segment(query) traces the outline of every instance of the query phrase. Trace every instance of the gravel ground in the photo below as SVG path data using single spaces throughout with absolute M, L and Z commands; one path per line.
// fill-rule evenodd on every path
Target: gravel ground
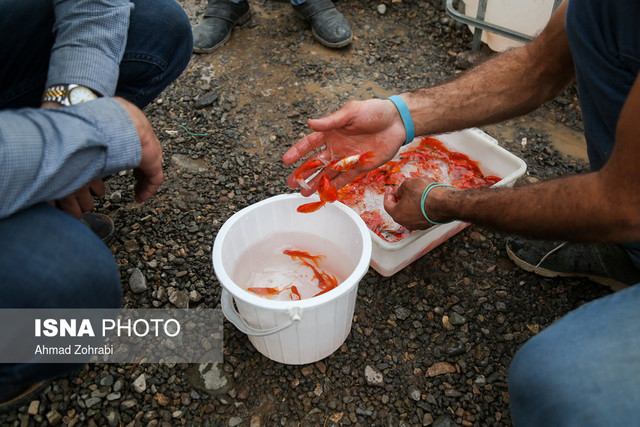
M 318 363 L 292 367 L 271 361 L 253 348 L 246 336 L 224 321 L 224 365 L 89 365 L 69 377 L 58 379 L 32 402 L 0 418 L 0 425 L 87 425 L 91 426 L 222 425 L 227 426 L 294 425 L 468 425 L 511 425 L 506 381 L 510 359 L 525 341 L 571 310 L 609 291 L 584 280 L 543 279 L 517 269 L 504 252 L 504 235 L 472 225 L 396 275 L 386 278 L 370 269 L 360 284 L 351 335 L 337 352 Z M 350 99 L 380 97 L 445 81 L 462 72 L 459 63 L 471 46 L 471 34 L 446 16 L 441 1 L 404 0 L 380 1 L 357 0 L 336 2 L 352 24 L 355 36 L 352 47 L 334 52 L 319 45 L 286 2 L 252 0 L 253 19 L 235 31 L 228 45 L 210 55 L 194 56 L 186 72 L 146 110 L 165 149 L 166 181 L 156 198 L 141 206 L 133 201 L 131 172 L 123 173 L 108 182 L 106 198 L 98 202 L 98 210 L 113 217 L 117 230 L 110 246 L 121 268 L 125 307 L 219 307 L 220 286 L 211 268 L 210 252 L 217 230 L 233 212 L 270 196 L 290 192 L 284 181 L 289 171 L 279 160 L 285 150 L 307 132 L 305 120 L 331 112 Z M 553 148 L 554 131 L 576 136 L 582 125 L 574 87 L 570 87 L 559 97 L 528 117 L 485 128 L 507 149 L 526 160 L 529 169 L 524 182 L 587 170 L 584 160 L 564 156 Z M 195 26 L 207 3 L 203 0 L 180 0 Z

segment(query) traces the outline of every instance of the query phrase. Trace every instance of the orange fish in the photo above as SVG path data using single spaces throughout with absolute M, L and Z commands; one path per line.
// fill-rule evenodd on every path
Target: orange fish
M 343 171 L 351 169 L 359 163 L 371 163 L 371 159 L 374 155 L 374 151 L 370 151 L 365 153 L 357 155 L 353 155 L 342 159 L 330 162 L 327 167 L 337 171 Z
M 298 291 L 296 286 L 294 285 L 292 286 L 291 287 L 291 292 L 290 296 L 291 300 L 301 300 L 301 296 Z
M 318 188 L 318 192 L 320 196 L 321 201 L 300 205 L 297 209 L 297 211 L 303 213 L 308 213 L 316 211 L 323 206 L 328 202 L 330 203 L 336 201 L 338 198 L 338 193 L 331 183 L 329 177 L 324 173 L 320 179 Z
M 311 255 L 307 252 L 295 250 L 285 250 L 284 249 L 283 254 L 288 255 L 293 259 L 297 259 L 301 260 L 308 259 L 312 260 L 317 266 L 320 259 L 327 258 L 323 255 L 319 255 L 315 256 Z
M 248 291 L 262 297 L 272 297 L 278 295 L 283 291 L 289 288 L 280 289 L 277 287 L 249 287 Z
M 317 159 L 315 160 L 310 160 L 306 162 L 297 169 L 294 173 L 294 177 L 296 181 L 301 187 L 305 189 L 309 189 L 310 187 L 303 176 L 302 177 L 303 172 L 311 171 L 323 166 L 325 164 L 321 161 Z
M 303 261 L 303 264 L 309 267 L 313 270 L 315 278 L 318 280 L 318 285 L 322 291 L 322 292 L 316 295 L 326 292 L 338 286 L 337 279 L 329 274 L 318 270 L 312 265 L 305 261 Z

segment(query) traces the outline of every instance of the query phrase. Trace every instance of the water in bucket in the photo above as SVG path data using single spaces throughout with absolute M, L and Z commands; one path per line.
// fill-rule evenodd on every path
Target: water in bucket
M 339 246 L 331 241 L 309 233 L 293 232 L 281 232 L 256 241 L 240 254 L 233 270 L 233 280 L 239 287 L 252 293 L 273 300 L 287 301 L 311 298 L 326 290 L 321 275 L 329 282 L 333 281 L 334 286 L 344 281 L 352 271 L 352 264 L 347 256 Z M 294 256 L 299 252 L 306 256 Z

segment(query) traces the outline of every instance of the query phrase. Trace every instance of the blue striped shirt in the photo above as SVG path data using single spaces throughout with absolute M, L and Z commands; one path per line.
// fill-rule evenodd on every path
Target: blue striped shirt
M 129 116 L 121 105 L 112 98 L 117 84 L 120 62 L 124 52 L 132 4 L 127 0 L 54 0 L 56 20 L 54 26 L 55 42 L 51 52 L 47 85 L 70 83 L 86 85 L 106 97 L 79 105 L 50 109 L 26 108 L 0 111 L 0 219 L 34 204 L 61 198 L 70 194 L 91 180 L 138 166 L 141 160 L 140 143 L 137 132 Z

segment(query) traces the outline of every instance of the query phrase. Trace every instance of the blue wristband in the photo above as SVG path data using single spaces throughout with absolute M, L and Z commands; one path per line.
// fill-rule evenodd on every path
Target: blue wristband
M 408 108 L 406 104 L 402 98 L 397 95 L 394 95 L 388 98 L 388 100 L 392 101 L 396 107 L 399 113 L 403 123 L 405 127 L 406 135 L 406 140 L 403 145 L 408 144 L 413 141 L 414 137 L 414 128 L 413 121 Z
M 440 225 L 447 224 L 453 221 L 450 221 L 443 223 L 433 221 L 429 219 L 425 211 L 425 207 L 424 207 L 426 199 L 429 193 L 433 188 L 440 187 L 454 187 L 450 185 L 433 182 L 427 186 L 423 192 L 421 199 L 421 210 L 424 217 L 428 222 L 434 225 Z

